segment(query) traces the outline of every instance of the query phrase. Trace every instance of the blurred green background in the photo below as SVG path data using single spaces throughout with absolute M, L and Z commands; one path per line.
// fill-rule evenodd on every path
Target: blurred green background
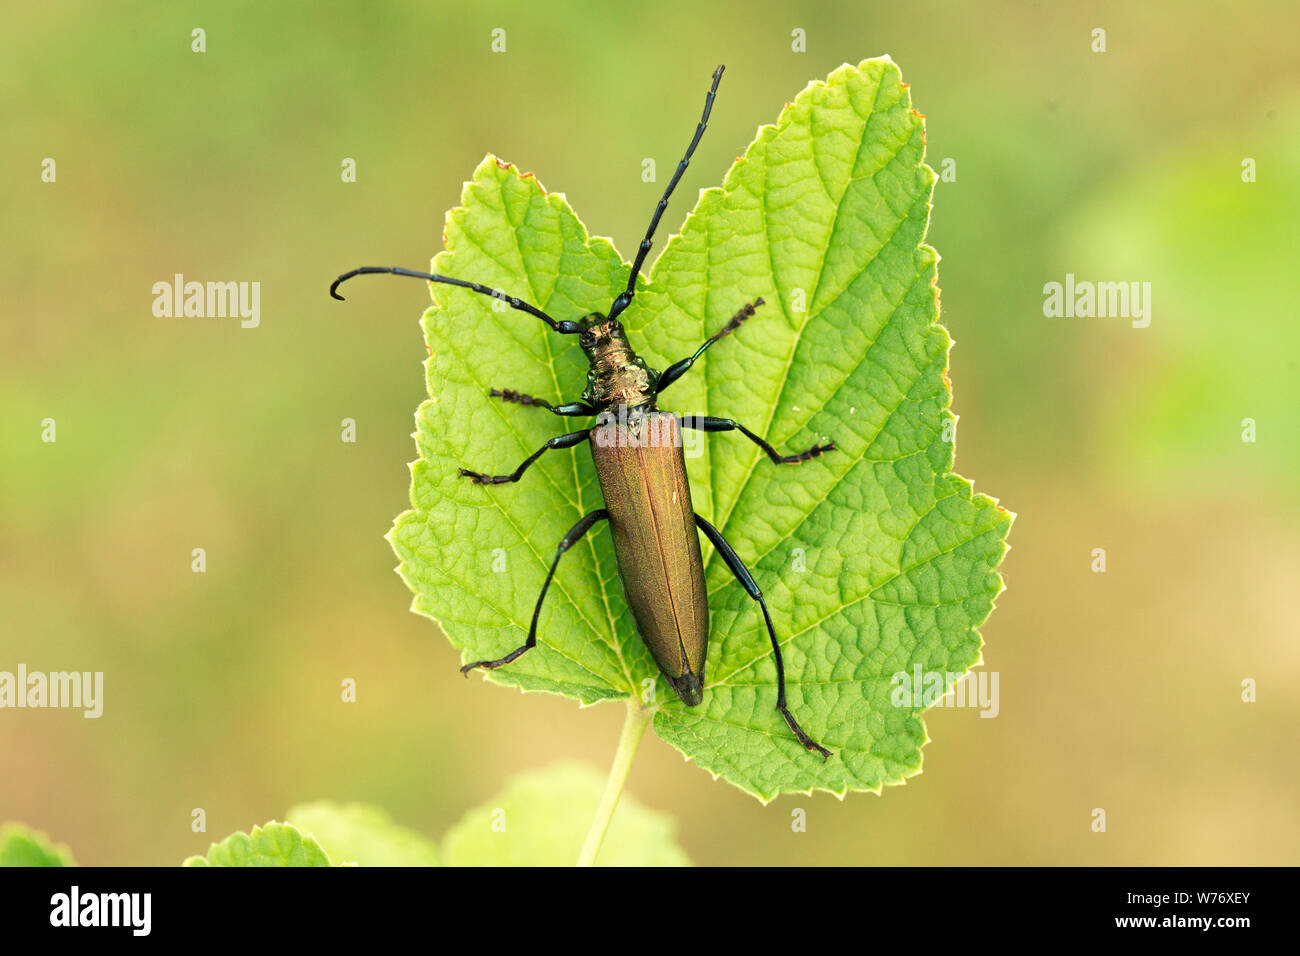
M 959 471 L 1019 514 L 1004 570 L 1008 588 L 985 629 L 985 667 L 1000 672 L 1001 711 L 933 710 L 923 775 L 880 795 L 784 797 L 765 808 L 647 738 L 628 791 L 679 820 L 681 844 L 696 863 L 1293 864 L 1300 863 L 1296 595 L 1300 561 L 1295 224 L 1300 218 L 1300 17 L 1291 3 L 1017 3 L 799 4 L 223 3 L 34 3 L 11 8 L 0 40 L 2 303 L 0 359 L 0 669 L 104 670 L 105 713 L 96 721 L 72 711 L 0 710 L 0 816 L 45 829 L 86 864 L 175 863 L 227 834 L 319 797 L 380 803 L 402 823 L 435 836 L 517 773 L 569 757 L 607 767 L 624 709 L 518 694 L 457 675 L 457 657 L 430 622 L 413 615 L 384 533 L 406 504 L 413 414 L 423 395 L 422 286 L 398 280 L 357 284 L 346 308 L 326 298 L 330 278 L 363 262 L 425 268 L 463 181 L 488 150 L 531 171 L 629 255 L 691 130 L 714 65 L 729 67 L 709 131 L 666 217 L 659 245 L 785 101 L 842 62 L 892 54 L 928 122 L 929 164 L 955 159 L 957 180 L 937 184 L 930 242 L 940 251 L 943 320 L 952 332 Z M 261 327 L 226 319 L 155 319 L 151 286 L 180 272 L 193 279 L 261 281 Z M 1152 323 L 1043 317 L 1043 285 L 1070 272 L 1082 279 L 1152 282 Z M 660 183 L 641 182 L 642 158 L 657 159 Z M 340 680 L 357 680 L 358 702 L 340 702 Z M 357 420 L 357 443 L 340 442 L 341 419 Z M 190 572 L 194 547 L 207 549 L 207 573 Z M 808 810 L 807 833 L 790 832 L 793 809 Z M 357 160 L 358 182 L 340 182 L 343 158 Z M 190 831 L 194 807 L 207 810 L 207 834 Z M 1107 809 L 1107 833 L 1091 832 L 1094 807 Z M 41 442 L 42 419 L 57 420 L 57 443 Z M 206 30 L 207 53 L 190 52 L 193 28 Z M 43 158 L 57 160 L 57 183 L 41 182 Z M 1258 182 L 1242 183 L 1243 158 L 1257 160 Z M 1245 678 L 1258 681 L 1258 702 L 1240 701 Z M 1107 52 L 1092 53 L 1092 29 L 1106 29 Z M 1242 419 L 1256 419 L 1257 442 L 1241 441 Z M 793 29 L 806 30 L 807 52 L 791 51 Z M 506 53 L 491 52 L 496 27 L 506 29 Z M 1109 570 L 1089 570 L 1100 546 Z

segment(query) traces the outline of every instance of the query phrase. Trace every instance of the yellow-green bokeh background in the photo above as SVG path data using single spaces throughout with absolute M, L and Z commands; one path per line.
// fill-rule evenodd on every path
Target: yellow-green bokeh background
M 630 793 L 678 817 L 682 845 L 697 863 L 1300 863 L 1296 592 L 1300 571 L 1295 223 L 1300 211 L 1300 64 L 1293 49 L 1300 18 L 1290 3 L 657 3 L 58 3 L 15 5 L 0 36 L 0 272 L 0 669 L 104 670 L 105 715 L 95 722 L 70 711 L 0 711 L 0 816 L 43 828 L 88 864 L 171 863 L 308 798 L 370 801 L 434 836 L 520 771 L 566 756 L 607 766 L 623 714 L 618 705 L 589 708 L 459 678 L 456 655 L 430 622 L 413 615 L 384 534 L 406 503 L 413 412 L 423 396 L 422 285 L 404 279 L 358 282 L 346 307 L 325 297 L 332 276 L 359 263 L 422 265 L 439 249 L 443 215 L 484 153 L 492 150 L 564 193 L 591 229 L 630 253 L 693 125 L 713 66 L 729 67 L 709 131 L 665 221 L 664 238 L 785 101 L 844 61 L 891 53 L 927 119 L 930 163 L 955 158 L 958 181 L 938 184 L 930 240 L 941 253 L 942 318 L 952 332 L 959 471 L 1018 513 L 1000 606 L 984 629 L 986 666 L 1000 672 L 1001 715 L 934 711 L 922 775 L 881 795 L 786 797 L 765 808 L 648 738 L 631 775 Z M 198 280 L 260 280 L 263 324 L 153 317 L 151 285 L 178 272 Z M 1153 323 L 1043 317 L 1042 284 L 1064 277 L 1153 282 Z M 658 160 L 660 184 L 641 182 L 642 158 Z M 359 702 L 339 702 L 342 678 L 358 680 Z M 357 159 L 359 183 L 340 182 L 342 158 Z M 207 549 L 208 573 L 190 573 L 193 547 Z M 358 421 L 355 445 L 338 440 L 343 417 Z M 42 158 L 57 159 L 57 184 L 40 182 Z M 490 52 L 492 28 L 507 29 L 507 53 Z M 1107 53 L 1090 52 L 1092 28 L 1107 29 Z M 791 833 L 793 808 L 808 810 L 808 833 Z M 1241 182 L 1242 158 L 1257 159 L 1258 183 Z M 193 807 L 206 809 L 208 833 L 190 832 Z M 190 52 L 192 28 L 207 30 L 207 53 Z M 1107 549 L 1108 573 L 1089 571 L 1095 547 Z M 1107 833 L 1090 832 L 1094 807 L 1108 810 Z M 1258 681 L 1258 703 L 1240 701 L 1242 679 Z M 45 417 L 57 419 L 57 444 L 40 442 Z M 807 30 L 807 53 L 791 52 L 792 29 Z M 1258 442 L 1240 441 L 1245 417 L 1257 420 Z

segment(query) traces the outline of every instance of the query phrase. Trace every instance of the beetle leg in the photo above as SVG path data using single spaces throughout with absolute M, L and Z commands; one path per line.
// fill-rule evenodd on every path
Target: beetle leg
M 670 366 L 659 376 L 655 386 L 655 395 L 659 394 L 692 367 L 694 363 L 712 344 L 739 328 L 743 322 L 753 315 L 757 307 L 764 304 L 764 300 L 760 297 L 740 309 L 719 332 L 708 338 L 693 355 Z
M 599 413 L 596 409 L 584 402 L 572 402 L 555 405 L 512 389 L 490 389 L 490 397 L 499 398 L 504 401 L 529 406 L 544 408 L 557 415 L 564 416 L 593 416 Z
M 517 482 L 528 467 L 538 459 L 546 450 L 569 448 L 589 439 L 590 433 L 587 429 L 554 437 L 526 459 L 510 475 L 487 475 L 462 468 L 458 471 L 461 476 L 470 478 L 475 484 L 499 484 Z
M 504 657 L 496 660 L 483 660 L 474 662 L 461 667 L 461 671 L 466 677 L 471 670 L 479 667 L 494 669 L 512 662 L 536 644 L 536 635 L 540 613 L 544 599 L 561 557 L 570 547 L 579 541 L 594 524 L 609 517 L 608 509 L 602 508 L 586 514 L 569 530 L 561 541 L 550 567 L 535 607 L 528 636 L 525 643 Z
M 787 724 L 805 749 L 820 753 L 826 761 L 832 753 L 810 738 L 797 722 L 787 707 L 785 692 L 785 679 L 782 653 L 767 606 L 761 592 L 749 571 L 735 551 L 719 531 L 699 514 L 695 514 L 695 522 L 721 555 L 729 568 L 748 593 L 760 606 L 772 645 L 777 670 L 778 688 L 777 707 Z
M 734 420 L 704 416 L 681 416 L 682 426 L 710 432 L 738 430 L 760 447 L 774 464 L 801 463 L 820 456 L 826 452 L 836 450 L 835 443 L 815 444 L 801 453 L 790 455 L 782 455 L 769 443 L 745 427 Z

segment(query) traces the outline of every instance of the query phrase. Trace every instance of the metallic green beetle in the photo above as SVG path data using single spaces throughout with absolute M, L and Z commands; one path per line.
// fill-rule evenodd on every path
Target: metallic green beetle
M 764 439 L 733 420 L 713 417 L 683 417 L 657 409 L 657 396 L 688 370 L 710 345 L 739 328 L 763 302 L 762 298 L 745 305 L 693 354 L 660 372 L 649 368 L 630 346 L 618 317 L 634 299 L 636 280 L 648 254 L 657 225 L 704 132 L 724 68 L 716 69 L 697 130 L 655 210 L 625 289 L 614 301 L 608 314 L 591 313 L 578 320 L 557 321 L 533 305 L 478 283 L 396 267 L 361 267 L 341 275 L 330 288 L 331 296 L 341 299 L 336 287 L 353 276 L 378 273 L 408 276 L 458 286 L 503 300 L 512 308 L 538 317 L 560 334 L 576 334 L 590 364 L 587 385 L 580 401 L 554 405 L 510 389 L 491 390 L 491 397 L 548 410 L 559 416 L 596 416 L 596 427 L 553 437 L 508 475 L 489 475 L 461 468 L 459 474 L 485 486 L 518 481 L 529 466 L 547 451 L 589 443 L 606 506 L 582 517 L 561 540 L 537 601 L 526 642 L 502 658 L 466 663 L 461 672 L 507 665 L 535 646 L 541 608 L 561 557 L 597 522 L 609 520 L 620 577 L 640 634 L 666 678 L 688 707 L 703 701 L 709 616 L 698 530 L 705 534 L 762 612 L 771 641 L 778 675 L 777 709 L 802 745 L 828 759 L 832 754 L 806 734 L 787 707 L 783 659 L 768 608 L 750 572 L 719 531 L 693 511 L 681 434 L 683 426 L 708 432 L 738 430 L 755 443 L 778 465 L 803 462 L 835 449 L 834 443 L 816 444 L 801 453 L 783 456 Z

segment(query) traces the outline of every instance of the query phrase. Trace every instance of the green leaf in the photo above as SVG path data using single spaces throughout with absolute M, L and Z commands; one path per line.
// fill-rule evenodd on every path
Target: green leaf
M 53 844 L 46 834 L 32 830 L 18 822 L 9 822 L 0 827 L 0 867 L 69 867 L 76 866 L 68 846 Z
M 315 838 L 333 860 L 352 862 L 364 866 L 390 866 L 413 867 L 440 865 L 436 849 L 422 834 L 397 825 L 386 811 L 377 807 L 360 804 L 341 805 L 325 801 L 297 805 L 288 811 L 285 819 L 301 832 Z
M 891 677 L 918 668 L 958 676 L 980 661 L 979 627 L 1003 586 L 997 573 L 1012 515 L 953 473 L 947 354 L 952 341 L 937 321 L 936 252 L 924 245 L 934 174 L 923 162 L 924 127 L 891 60 L 843 67 L 807 88 L 752 143 L 719 188 L 707 189 L 622 318 L 636 349 L 657 369 L 690 354 L 749 300 L 766 302 L 739 332 L 718 343 L 664 398 L 670 411 L 733 417 L 787 452 L 830 438 L 839 450 L 802 465 L 776 467 L 738 433 L 715 434 L 686 448 L 695 508 L 723 530 L 766 595 L 785 657 L 790 707 L 809 733 L 836 753 L 825 763 L 799 746 L 776 709 L 776 671 L 760 612 L 714 552 L 705 552 L 712 619 L 704 704 L 689 710 L 659 681 L 655 732 L 701 766 L 765 800 L 781 792 L 875 790 L 920 771 L 924 706 L 892 706 Z M 582 351 L 529 315 L 495 308 L 489 298 L 438 284 L 425 319 L 429 399 L 417 411 L 411 503 L 389 534 L 418 612 L 436 620 L 465 661 L 500 656 L 521 644 L 556 544 L 580 515 L 603 504 L 588 449 L 547 452 L 518 484 L 483 488 L 457 477 L 457 469 L 506 473 L 571 420 L 489 398 L 488 389 L 509 387 L 550 401 L 576 399 L 586 380 Z M 563 198 L 489 156 L 446 221 L 446 250 L 434 259 L 434 271 L 504 289 L 563 320 L 607 309 L 630 270 L 607 240 L 591 237 Z M 566 554 L 546 600 L 538 647 L 487 680 L 592 702 L 635 694 L 658 673 L 624 602 L 607 530 L 599 527 Z
M 466 814 L 444 837 L 442 857 L 449 866 L 573 866 L 604 789 L 604 776 L 584 764 L 561 762 L 549 768 L 515 776 L 500 795 Z M 690 863 L 675 840 L 675 823 L 669 815 L 648 809 L 624 793 L 597 860 L 600 866 L 686 866 Z
M 191 856 L 184 861 L 183 866 L 260 867 L 327 867 L 332 865 L 329 857 L 312 836 L 305 837 L 294 827 L 286 823 L 270 822 L 261 827 L 253 826 L 251 833 L 236 832 L 221 842 L 212 844 L 206 856 Z

